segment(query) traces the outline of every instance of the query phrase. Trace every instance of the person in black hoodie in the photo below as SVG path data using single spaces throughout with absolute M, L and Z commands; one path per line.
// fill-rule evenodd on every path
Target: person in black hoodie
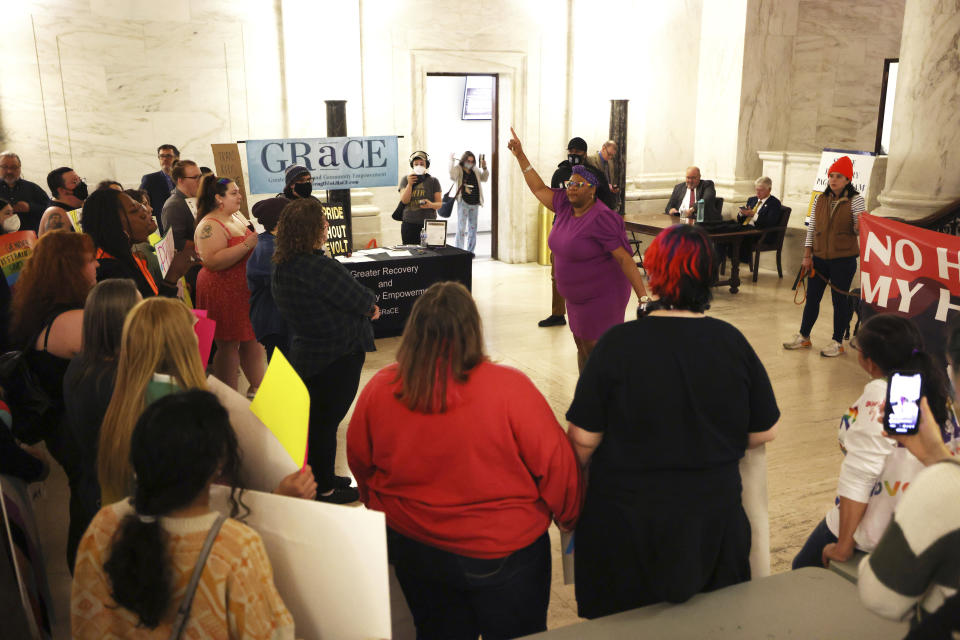
M 573 166 L 584 164 L 588 148 L 586 141 L 579 137 L 574 137 L 569 142 L 567 148 L 567 159 L 559 163 L 551 179 L 551 188 L 566 188 L 566 184 L 572 173 Z M 562 326 L 566 324 L 565 315 L 566 311 L 564 298 L 557 291 L 552 257 L 551 253 L 552 308 L 551 315 L 537 324 L 541 327 Z

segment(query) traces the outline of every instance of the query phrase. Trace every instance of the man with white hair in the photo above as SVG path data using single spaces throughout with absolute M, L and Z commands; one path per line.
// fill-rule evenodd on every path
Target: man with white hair
M 611 192 L 617 196 L 619 203 L 619 187 L 613 183 L 613 162 L 618 152 L 618 145 L 612 140 L 608 140 L 601 145 L 601 149 L 592 156 L 587 157 L 586 162 L 602 171 L 609 186 Z
M 17 154 L 11 151 L 2 151 L 0 155 L 0 198 L 9 202 L 20 221 L 20 229 L 38 231 L 40 221 L 43 214 L 48 205 L 49 198 L 42 187 L 21 177 L 21 159 Z
M 740 207 L 737 220 L 743 225 L 754 226 L 759 229 L 777 226 L 781 216 L 781 203 L 776 197 L 771 195 L 772 181 L 769 177 L 763 176 L 755 181 L 756 196 L 749 197 L 745 207 Z M 740 259 L 743 263 L 748 261 L 758 238 L 750 237 L 743 240 L 740 251 Z

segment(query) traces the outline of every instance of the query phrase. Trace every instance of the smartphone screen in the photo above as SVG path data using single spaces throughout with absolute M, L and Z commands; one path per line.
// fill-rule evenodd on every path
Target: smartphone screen
M 919 372 L 893 372 L 888 383 L 887 396 L 884 418 L 884 429 L 890 433 L 905 435 L 915 434 L 918 430 L 919 412 L 919 403 L 922 391 L 922 378 Z

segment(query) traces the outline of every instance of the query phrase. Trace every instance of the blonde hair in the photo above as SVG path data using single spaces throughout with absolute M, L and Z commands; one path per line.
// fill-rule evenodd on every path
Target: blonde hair
M 447 388 L 451 380 L 458 383 L 466 382 L 472 369 L 486 359 L 483 348 L 482 326 L 476 305 L 469 291 L 459 282 L 438 282 L 429 287 L 416 301 L 403 333 L 401 344 L 397 352 L 397 379 L 402 386 L 395 396 L 411 410 L 426 413 L 444 413 L 447 409 Z
M 146 390 L 155 373 L 166 373 L 172 376 L 181 390 L 208 388 L 193 328 L 194 318 L 189 309 L 180 301 L 166 298 L 149 298 L 137 304 L 129 313 L 124 323 L 114 392 L 101 426 L 98 450 L 98 479 L 101 491 L 101 504 L 106 505 L 118 501 L 131 494 L 132 470 L 130 460 L 130 445 L 134 426 L 145 408 Z

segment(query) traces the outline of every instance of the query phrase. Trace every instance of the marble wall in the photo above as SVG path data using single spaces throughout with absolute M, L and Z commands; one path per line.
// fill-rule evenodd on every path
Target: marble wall
M 498 161 L 499 258 L 519 262 L 536 259 L 536 206 L 505 146 L 510 126 L 515 126 L 534 165 L 548 178 L 573 134 L 586 138 L 593 150 L 608 136 L 610 99 L 629 99 L 627 199 L 662 203 L 687 166 L 697 164 L 735 199 L 742 197 L 761 170 L 758 150 L 816 151 L 823 147 L 872 148 L 883 57 L 897 56 L 905 0 L 869 0 L 838 4 L 825 0 L 566 0 L 436 0 L 427 4 L 411 0 L 103 0 L 24 0 L 4 9 L 8 36 L 0 41 L 5 68 L 0 78 L 0 145 L 23 155 L 25 176 L 42 183 L 48 169 L 67 163 L 93 182 L 111 176 L 130 186 L 156 167 L 155 147 L 167 141 L 178 145 L 185 156 L 211 165 L 210 143 L 252 138 L 325 135 L 325 99 L 346 99 L 349 134 L 400 134 L 402 159 L 426 140 L 424 89 L 427 72 L 495 72 L 500 78 L 499 146 L 492 154 Z M 388 219 L 398 196 L 392 187 L 363 193 L 361 232 L 386 244 L 399 240 L 398 227 Z
M 7 38 L 0 40 L 0 52 L 6 64 L 0 85 L 0 146 L 17 151 L 23 158 L 24 176 L 45 185 L 45 174 L 54 166 L 71 165 L 92 184 L 104 178 L 115 178 L 127 186 L 137 186 L 141 175 L 157 169 L 156 146 L 169 142 L 178 146 L 183 156 L 213 166 L 209 143 L 241 140 L 260 130 L 266 133 L 279 112 L 280 90 L 275 70 L 279 57 L 271 3 L 196 0 L 171 0 L 162 4 L 141 0 L 75 0 L 19 3 L 5 9 Z
M 785 148 L 792 151 L 818 151 L 825 147 L 873 151 L 875 144 L 884 59 L 898 57 L 906 0 L 859 0 L 855 2 L 836 2 L 832 0 L 799 0 L 792 64 L 784 68 L 790 76 L 791 105 L 789 134 Z

